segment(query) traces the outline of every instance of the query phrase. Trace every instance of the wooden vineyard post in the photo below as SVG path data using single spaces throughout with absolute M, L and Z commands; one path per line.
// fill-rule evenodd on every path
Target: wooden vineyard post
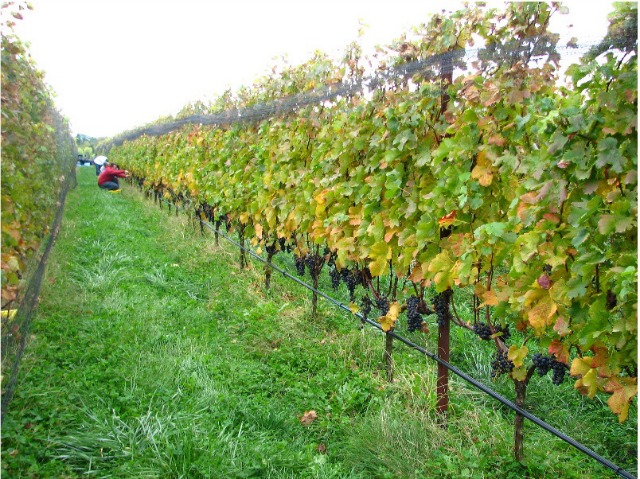
M 445 314 L 439 319 L 438 326 L 438 357 L 444 361 L 449 362 L 450 348 L 450 315 L 449 306 L 452 290 L 447 290 L 439 294 L 446 307 Z M 449 400 L 448 389 L 449 369 L 438 362 L 436 387 L 437 401 L 436 408 L 441 426 L 446 427 Z
M 452 291 L 449 289 L 439 294 L 446 307 L 444 313 L 438 322 L 438 357 L 444 361 L 449 362 L 450 344 L 450 302 Z M 436 387 L 437 401 L 436 408 L 441 426 L 446 428 L 449 399 L 448 392 L 449 370 L 443 365 L 438 362 L 437 382 Z M 446 112 L 450 98 L 447 92 L 448 85 L 451 85 L 453 77 L 453 63 L 450 57 L 444 57 L 441 63 L 441 107 L 440 111 L 442 116 Z M 451 234 L 451 227 L 440 228 L 440 238 L 443 239 Z

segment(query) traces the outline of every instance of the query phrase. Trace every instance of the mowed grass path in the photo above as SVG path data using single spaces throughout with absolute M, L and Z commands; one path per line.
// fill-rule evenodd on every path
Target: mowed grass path
M 262 265 L 252 263 L 247 270 L 238 270 L 238 251 L 227 245 L 214 246 L 212 234 L 204 234 L 185 217 L 158 207 L 128 185 L 117 195 L 97 189 L 93 168 L 79 168 L 79 186 L 69 194 L 62 230 L 51 256 L 29 347 L 22 364 L 18 387 L 3 426 L 2 478 L 71 478 L 82 477 L 147 478 L 354 478 L 613 477 L 605 469 L 534 428 L 527 428 L 529 465 L 515 464 L 510 457 L 512 414 L 484 401 L 481 395 L 454 382 L 449 430 L 439 429 L 433 413 L 434 364 L 400 348 L 396 351 L 397 368 L 395 384 L 386 384 L 381 362 L 383 337 L 371 330 L 361 331 L 352 319 L 321 302 L 318 318 L 309 318 L 309 293 L 274 274 L 271 292 L 263 289 Z M 299 421 L 305 412 L 314 410 L 318 417 L 306 426 Z

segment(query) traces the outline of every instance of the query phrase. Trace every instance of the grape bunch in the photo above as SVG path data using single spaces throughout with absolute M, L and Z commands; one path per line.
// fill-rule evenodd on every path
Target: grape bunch
M 276 242 L 272 243 L 274 244 L 268 245 L 265 248 L 269 257 L 271 257 L 275 255 L 277 251 L 278 251 Z
M 409 332 L 420 330 L 422 327 L 423 320 L 420 311 L 420 299 L 415 296 L 411 296 L 406 300 L 407 307 L 408 329 Z
M 568 368 L 568 366 L 552 357 L 536 353 L 532 359 L 534 365 L 539 376 L 545 376 L 551 369 L 552 373 L 552 382 L 555 386 L 561 384 L 564 380 L 565 374 Z
M 304 276 L 305 270 L 305 261 L 304 257 L 294 256 L 295 265 L 297 273 L 300 276 Z
M 487 324 L 480 322 L 482 323 L 478 323 L 473 326 L 473 332 L 477 335 L 483 340 L 487 340 L 491 339 L 491 335 L 493 334 L 491 328 Z
M 368 295 L 364 295 L 361 300 L 361 314 L 366 318 L 367 318 L 371 311 L 373 303 Z
M 379 311 L 380 311 L 382 316 L 384 316 L 388 313 L 390 306 L 388 298 L 385 296 L 379 296 L 376 300 L 376 306 Z
M 533 365 L 534 365 L 539 376 L 543 376 L 547 374 L 550 369 L 552 368 L 554 361 L 553 357 L 546 356 L 539 353 L 535 353 L 532 359 Z
M 331 280 L 331 284 L 333 289 L 336 290 L 338 289 L 341 279 L 341 275 L 337 268 L 333 267 L 329 272 Z
M 494 359 L 491 364 L 492 370 L 491 377 L 496 378 L 503 374 L 509 373 L 513 370 L 514 366 L 513 362 L 509 360 L 506 352 L 499 351 L 496 355 Z
M 567 372 L 568 366 L 561 362 L 554 360 L 552 367 L 553 372 L 552 375 L 552 383 L 555 385 L 560 385 L 564 381 L 566 370 Z
M 320 273 L 321 270 L 324 263 L 324 258 L 316 254 L 308 254 L 305 258 L 305 262 L 308 269 L 309 273 L 312 277 L 317 277 Z
M 280 251 L 285 251 L 286 246 L 286 242 L 285 238 L 279 238 L 278 240 Z
M 352 270 L 345 270 L 347 271 L 343 278 L 346 284 L 348 290 L 350 294 L 350 300 L 353 301 L 355 297 L 354 295 L 355 289 L 361 282 L 360 272 L 356 269 Z
M 438 294 L 434 299 L 434 308 L 437 315 L 438 320 L 437 321 L 439 326 L 445 325 L 447 321 L 450 317 L 449 304 L 449 300 L 451 296 L 451 290 L 447 290 Z

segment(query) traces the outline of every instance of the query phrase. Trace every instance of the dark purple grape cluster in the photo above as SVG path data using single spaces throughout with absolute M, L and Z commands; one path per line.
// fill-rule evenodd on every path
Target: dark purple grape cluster
M 362 273 L 358 268 L 351 269 L 345 268 L 340 271 L 342 281 L 346 284 L 348 290 L 350 295 L 350 301 L 355 301 L 355 291 L 356 287 L 362 284 Z
M 308 254 L 305 258 L 305 262 L 310 275 L 313 277 L 317 277 L 319 275 L 324 263 L 324 259 L 322 256 L 315 254 Z
M 373 303 L 368 295 L 364 295 L 361 299 L 361 314 L 366 318 L 367 318 L 371 311 Z
M 336 269 L 335 267 L 330 270 L 329 274 L 331 279 L 331 284 L 333 289 L 336 290 L 338 289 L 341 279 L 341 275 L 337 268 Z
M 278 240 L 279 246 L 279 250 L 281 251 L 285 251 L 286 247 L 286 242 L 285 238 L 279 238 Z
M 498 351 L 491 364 L 492 370 L 491 377 L 496 378 L 503 374 L 509 373 L 513 370 L 514 366 L 513 362 L 509 360 L 506 352 Z
M 560 385 L 564 381 L 566 370 L 567 372 L 568 366 L 561 362 L 554 360 L 554 364 L 552 366 L 553 373 L 552 374 L 552 383 L 555 385 Z
M 411 332 L 421 330 L 423 322 L 422 315 L 420 311 L 421 305 L 421 300 L 415 296 L 411 296 L 406 300 L 408 324 L 408 331 Z
M 382 316 L 388 315 L 387 314 L 390 308 L 390 304 L 388 298 L 385 296 L 379 296 L 376 300 L 376 306 L 379 311 L 380 311 Z
M 483 340 L 487 340 L 491 339 L 491 336 L 493 333 L 490 326 L 482 322 L 478 323 L 473 326 L 473 332 Z
M 536 368 L 536 372 L 541 376 L 546 375 L 551 369 L 552 373 L 552 382 L 555 386 L 561 384 L 564 380 L 568 366 L 552 357 L 536 353 L 531 360 Z
M 275 255 L 277 251 L 278 251 L 276 242 L 272 243 L 274 244 L 268 245 L 265 248 L 269 257 L 271 257 Z
M 534 365 L 539 376 L 545 376 L 552 367 L 554 360 L 552 357 L 546 356 L 539 353 L 535 353 L 532 359 L 533 365 Z
M 447 290 L 438 294 L 434 299 L 434 308 L 438 319 L 437 320 L 439 326 L 444 326 L 450 318 L 449 303 L 452 291 L 451 290 Z
M 303 257 L 294 256 L 295 265 L 297 273 L 300 276 L 304 276 L 305 272 L 305 258 Z

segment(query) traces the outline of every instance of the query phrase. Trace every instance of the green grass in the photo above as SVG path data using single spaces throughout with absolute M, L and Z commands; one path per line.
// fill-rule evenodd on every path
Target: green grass
M 253 262 L 244 270 L 238 269 L 238 252 L 222 240 L 219 247 L 186 217 L 159 208 L 130 186 L 115 195 L 97 189 L 93 169 L 79 168 L 79 186 L 69 194 L 62 230 L 50 259 L 30 342 L 22 363 L 16 395 L 7 412 L 2 430 L 2 478 L 252 478 L 608 478 L 616 475 L 531 423 L 526 424 L 525 465 L 511 460 L 513 413 L 455 377 L 451 381 L 449 428 L 442 430 L 435 415 L 435 366 L 432 361 L 397 344 L 394 351 L 396 381 L 386 383 L 382 356 L 384 337 L 321 300 L 317 318 L 310 318 L 310 293 L 275 272 L 269 292 L 263 288 L 263 265 Z M 528 393 L 530 411 L 635 474 L 637 467 L 637 415 L 635 407 L 628 422 L 620 426 L 600 397 L 593 401 L 578 396 L 568 384 L 555 388 L 548 378 L 535 379 Z M 452 330 L 452 362 L 509 398 L 514 396 L 508 380 L 490 381 L 490 350 L 467 331 Z M 402 324 L 399 331 L 435 351 L 435 335 L 408 334 Z M 302 426 L 300 417 L 311 409 L 319 416 L 310 426 Z M 290 258 L 278 256 L 278 264 L 291 266 Z M 322 277 L 321 288 L 330 291 L 328 278 Z M 345 290 L 334 293 L 345 301 Z

